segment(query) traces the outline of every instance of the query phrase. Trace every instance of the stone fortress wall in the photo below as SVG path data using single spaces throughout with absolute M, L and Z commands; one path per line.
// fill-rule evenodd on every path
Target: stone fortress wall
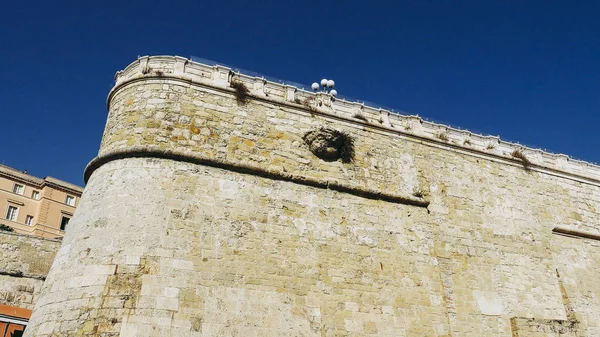
M 600 205 L 600 167 L 428 122 L 413 116 L 404 116 L 234 72 L 229 67 L 204 65 L 181 57 L 142 57 L 116 75 L 116 84 L 108 98 L 109 115 L 99 154 L 86 168 L 87 187 L 37 303 L 25 336 L 579 336 L 600 336 L 600 272 L 596 267 L 600 261 L 598 212 Z M 314 155 L 305 141 L 307 133 L 326 127 L 339 131 L 353 138 L 354 160 L 350 162 L 323 160 Z M 238 103 L 231 81 L 243 83 L 249 90 L 249 100 Z M 517 149 L 527 160 L 513 155 Z
M 48 272 L 60 245 L 61 241 L 54 239 L 48 239 L 32 236 L 0 231 L 0 250 L 2 253 L 0 256 L 0 305 L 4 305 L 29 309 L 33 309 L 33 306 L 39 295 L 44 280 Z

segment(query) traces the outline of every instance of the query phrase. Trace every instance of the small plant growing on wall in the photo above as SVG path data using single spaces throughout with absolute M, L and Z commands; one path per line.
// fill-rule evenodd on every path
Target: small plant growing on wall
M 489 142 L 488 144 L 487 142 L 486 149 L 488 150 L 492 150 L 496 147 L 495 146 L 493 143 Z
M 164 72 L 160 70 L 155 70 L 150 67 L 145 67 L 147 68 L 142 69 L 142 74 L 146 75 L 151 74 L 153 74 L 159 77 L 160 77 L 164 76 Z
M 419 198 L 423 198 L 424 196 L 424 192 L 420 189 L 415 187 L 413 190 L 412 196 L 413 195 L 415 197 Z
M 317 112 L 315 96 L 310 96 L 306 98 L 302 103 L 306 108 L 308 110 L 312 113 Z
M 234 94 L 239 105 L 240 104 L 244 104 L 248 101 L 249 90 L 244 83 L 241 82 L 236 80 L 232 80 L 230 84 L 231 87 L 235 90 Z
M 511 154 L 512 157 L 521 161 L 524 167 L 528 169 L 531 164 L 531 163 L 527 157 L 525 155 L 520 149 L 515 149 Z
M 345 132 L 329 128 L 321 127 L 320 129 L 307 132 L 303 137 L 303 139 L 313 154 L 322 159 L 328 161 L 334 161 L 340 159 L 345 163 L 351 163 L 354 159 L 354 138 Z
M 436 135 L 437 138 L 445 142 L 449 141 L 449 137 L 447 132 L 438 132 Z
M 411 123 L 405 122 L 404 125 L 404 130 L 406 131 L 410 131 L 412 128 L 413 127 L 409 124 Z
M 470 139 L 469 138 L 465 138 L 463 141 L 463 145 L 467 145 L 468 146 L 472 145 L 472 143 Z
M 13 232 L 14 232 L 14 229 L 11 227 L 4 224 L 0 224 L 0 231 Z
M 368 120 L 365 116 L 360 113 L 355 113 L 352 117 L 356 119 L 362 120 L 366 122 L 368 122 Z

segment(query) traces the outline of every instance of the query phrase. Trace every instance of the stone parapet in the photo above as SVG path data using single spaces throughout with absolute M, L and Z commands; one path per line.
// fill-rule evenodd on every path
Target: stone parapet
M 232 170 L 257 172 L 281 179 L 343 191 L 353 194 L 417 205 L 427 206 L 412 158 L 398 147 L 407 137 L 378 126 L 365 125 L 359 121 L 347 120 L 331 113 L 307 111 L 305 106 L 293 103 L 286 105 L 267 99 L 253 98 L 243 105 L 237 104 L 230 86 L 214 87 L 170 77 L 164 74 L 159 77 L 144 77 L 119 84 L 110 96 L 109 114 L 98 157 L 86 169 L 85 178 L 89 178 L 95 168 L 109 157 L 113 158 L 131 156 L 173 156 L 193 162 L 220 167 L 228 166 Z M 326 127 L 344 133 L 352 143 L 353 158 L 347 162 L 340 160 L 323 160 L 312 153 L 305 137 L 307 133 L 320 130 Z M 416 142 L 407 142 L 407 146 L 415 146 Z M 373 133 L 382 136 L 374 138 Z
M 410 115 L 403 115 L 384 109 L 342 99 L 336 99 L 324 93 L 315 93 L 287 84 L 270 81 L 262 77 L 252 77 L 226 66 L 202 64 L 179 56 L 143 56 L 115 75 L 115 86 L 109 95 L 109 100 L 120 87 L 128 82 L 150 77 L 178 79 L 224 91 L 234 92 L 229 84 L 233 78 L 245 84 L 253 97 L 294 108 L 306 109 L 306 100 L 316 102 L 310 109 L 315 112 L 334 116 L 353 123 L 357 122 L 367 126 L 393 132 L 422 141 L 489 158 L 520 162 L 511 155 L 515 150 L 521 151 L 529 161 L 531 169 L 550 171 L 597 184 L 600 183 L 600 166 L 584 161 L 573 159 L 566 155 L 549 153 L 541 149 L 532 148 L 519 144 L 505 141 L 496 136 L 482 135 L 425 120 L 418 116 Z M 357 115 L 362 115 L 366 120 L 353 118 Z

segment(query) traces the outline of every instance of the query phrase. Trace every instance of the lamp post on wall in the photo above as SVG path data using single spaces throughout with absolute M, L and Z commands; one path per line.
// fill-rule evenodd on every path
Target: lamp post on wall
M 320 86 L 319 83 L 315 82 L 311 85 L 311 88 L 316 92 L 320 90 L 321 88 L 321 92 L 323 92 L 328 93 L 335 97 L 337 95 L 337 91 L 334 89 L 335 83 L 333 80 L 328 80 L 324 78 L 320 82 Z

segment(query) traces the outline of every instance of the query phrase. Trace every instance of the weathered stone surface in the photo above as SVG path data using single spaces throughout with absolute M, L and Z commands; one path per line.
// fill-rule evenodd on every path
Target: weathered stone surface
M 329 114 L 305 110 L 301 106 L 257 97 L 255 90 L 247 103 L 239 106 L 227 85 L 218 86 L 226 77 L 213 78 L 215 86 L 177 79 L 178 63 L 171 69 L 165 62 L 164 76 L 132 81 L 121 80 L 109 99 L 109 117 L 98 157 L 108 159 L 93 167 L 83 196 L 33 314 L 26 336 L 493 336 L 557 336 L 560 331 L 573 336 L 597 336 L 600 332 L 599 242 L 555 235 L 551 228 L 561 226 L 599 233 L 600 182 L 533 165 L 527 170 L 513 160 L 413 136 Z M 355 162 L 324 161 L 314 156 L 302 136 L 323 126 L 343 131 L 355 138 Z M 350 188 L 372 189 L 410 197 L 418 189 L 430 203 L 428 207 L 386 201 L 330 190 L 309 182 L 321 179 Z M 235 165 L 264 168 L 283 174 L 277 179 L 231 169 Z M 289 174 L 306 179 L 306 184 L 285 180 Z
M 51 265 L 60 244 L 60 240 L 45 239 L 38 237 L 5 232 L 0 232 L 0 268 L 0 304 L 33 309 L 34 300 L 36 301 L 42 286 L 43 281 Z

